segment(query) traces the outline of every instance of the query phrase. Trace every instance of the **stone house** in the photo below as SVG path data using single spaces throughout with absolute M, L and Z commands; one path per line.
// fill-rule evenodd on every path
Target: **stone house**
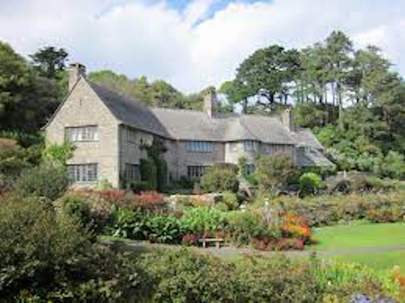
M 142 146 L 150 144 L 154 138 L 160 138 L 167 150 L 164 156 L 168 166 L 169 180 L 177 180 L 182 177 L 197 178 L 201 176 L 206 168 L 216 163 L 238 163 L 238 159 L 243 156 L 247 159 L 247 170 L 254 170 L 254 159 L 260 154 L 284 153 L 289 155 L 298 166 L 333 166 L 323 155 L 323 148 L 309 129 L 295 129 L 290 109 L 286 111 L 279 117 L 270 117 L 255 115 L 222 115 L 215 113 L 216 95 L 210 92 L 204 99 L 204 111 L 158 108 L 150 108 L 130 98 L 93 83 L 85 78 L 85 67 L 80 64 L 71 64 L 69 71 L 69 91 L 68 95 L 45 126 L 47 142 L 60 144 L 68 140 L 75 145 L 74 155 L 68 162 L 68 170 L 73 183 L 79 186 L 91 186 L 102 180 L 107 180 L 115 187 L 121 187 L 124 180 L 140 180 L 139 164 L 141 159 L 147 156 Z

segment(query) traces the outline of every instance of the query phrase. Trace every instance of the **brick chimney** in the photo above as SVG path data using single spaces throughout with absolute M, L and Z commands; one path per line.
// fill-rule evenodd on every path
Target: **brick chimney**
M 215 109 L 217 101 L 217 98 L 215 88 L 209 88 L 209 89 L 205 96 L 204 97 L 203 111 L 207 113 L 209 117 L 213 117 L 215 113 Z
M 289 107 L 283 111 L 280 116 L 282 124 L 287 127 L 290 131 L 295 131 L 294 117 L 293 116 L 292 107 Z
M 69 92 L 70 92 L 75 84 L 79 81 L 80 77 L 85 77 L 86 75 L 86 67 L 83 65 L 79 63 L 71 63 L 68 69 L 69 77 Z

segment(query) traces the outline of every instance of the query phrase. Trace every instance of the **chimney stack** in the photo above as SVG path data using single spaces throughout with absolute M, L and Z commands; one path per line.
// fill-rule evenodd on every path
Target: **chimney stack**
M 79 63 L 71 63 L 68 70 L 69 74 L 69 92 L 70 92 L 75 84 L 79 81 L 80 77 L 85 77 L 86 75 L 86 67 L 83 65 Z
M 207 113 L 209 117 L 213 117 L 215 113 L 215 108 L 217 100 L 215 88 L 211 87 L 212 88 L 209 88 L 204 98 L 203 111 Z
M 281 113 L 281 121 L 283 125 L 287 127 L 290 131 L 295 131 L 294 117 L 293 116 L 292 107 L 289 107 Z

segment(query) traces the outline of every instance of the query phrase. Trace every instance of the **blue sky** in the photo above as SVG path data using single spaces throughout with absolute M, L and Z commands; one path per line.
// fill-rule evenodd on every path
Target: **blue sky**
M 9 43 L 20 53 L 27 55 L 46 45 L 54 45 L 67 48 L 71 61 L 79 61 L 87 66 L 89 70 L 110 69 L 134 78 L 144 74 L 151 79 L 164 79 L 185 92 L 197 91 L 209 85 L 219 85 L 224 81 L 232 78 L 239 63 L 258 48 L 276 43 L 289 47 L 301 48 L 322 40 L 334 29 L 342 30 L 352 38 L 356 47 L 363 47 L 369 44 L 377 45 L 394 64 L 393 68 L 405 76 L 405 0 L 274 0 L 270 1 L 238 0 L 88 0 L 0 0 L 0 39 Z

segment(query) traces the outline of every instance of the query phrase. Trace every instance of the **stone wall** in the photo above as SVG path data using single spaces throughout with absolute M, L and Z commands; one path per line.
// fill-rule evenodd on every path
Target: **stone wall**
M 92 142 L 76 142 L 73 158 L 68 160 L 68 164 L 75 164 L 98 163 L 98 180 L 107 179 L 113 186 L 117 187 L 119 181 L 118 154 L 118 126 L 117 121 L 83 78 L 81 78 L 63 105 L 58 111 L 54 118 L 46 128 L 46 138 L 49 143 L 53 143 L 62 144 L 65 139 L 65 127 L 73 127 L 94 125 L 98 125 L 98 141 Z M 79 186 L 93 186 L 94 184 L 75 184 Z

